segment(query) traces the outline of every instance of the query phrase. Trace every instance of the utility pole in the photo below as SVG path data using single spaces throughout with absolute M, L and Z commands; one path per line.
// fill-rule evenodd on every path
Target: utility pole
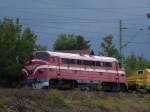
M 120 60 L 121 64 L 123 64 L 123 54 L 122 50 L 125 46 L 123 43 L 123 36 L 122 35 L 123 29 L 128 29 L 126 27 L 122 27 L 122 20 L 120 20 L 119 23 L 119 35 L 120 37 L 119 42 L 119 46 Z
M 120 39 L 119 44 L 119 49 L 120 57 L 121 65 L 123 63 L 122 58 L 122 20 L 120 20 L 119 23 L 119 34 L 120 32 L 119 36 L 120 34 L 120 38 L 119 41 Z

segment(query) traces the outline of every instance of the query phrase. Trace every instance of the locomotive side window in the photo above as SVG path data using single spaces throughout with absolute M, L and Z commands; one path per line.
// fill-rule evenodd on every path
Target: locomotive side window
M 83 60 L 69 59 L 62 58 L 62 63 L 67 64 L 76 64 L 81 65 L 94 66 L 108 67 L 112 67 L 112 63 L 110 62 L 104 62 L 96 61 L 98 62 L 93 61 Z
M 69 60 L 64 58 L 62 59 L 62 63 L 67 64 L 69 64 Z
M 74 59 L 69 59 L 69 63 L 72 64 L 76 64 L 76 60 Z
M 49 58 L 49 54 L 40 52 L 35 54 L 34 54 L 32 58 L 35 59 L 40 59 L 47 60 Z
M 84 65 L 89 65 L 90 64 L 89 61 L 85 60 L 83 61 Z
M 112 63 L 110 62 L 103 62 L 103 66 L 106 67 L 112 67 Z
M 76 61 L 79 62 L 76 64 L 82 65 L 95 66 L 95 62 L 93 61 L 81 60 Z
M 63 58 L 62 61 L 62 63 L 67 64 L 76 64 L 76 60 L 74 59 L 67 59 Z
M 84 65 L 95 66 L 95 62 L 93 61 L 81 60 L 71 59 L 67 59 L 63 58 L 62 61 L 62 63 L 67 64 L 73 64 Z
M 110 62 L 101 62 L 97 61 L 96 64 L 96 66 L 107 67 L 112 67 L 112 63 Z
M 77 64 L 81 65 L 83 63 L 82 60 L 77 60 Z
M 102 66 L 102 62 L 97 61 L 96 64 L 96 66 Z
M 90 61 L 84 60 L 84 65 L 95 66 L 95 62 L 94 61 Z

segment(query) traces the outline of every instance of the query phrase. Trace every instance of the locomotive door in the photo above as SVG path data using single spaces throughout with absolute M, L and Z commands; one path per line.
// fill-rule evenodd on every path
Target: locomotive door
M 60 65 L 60 58 L 58 57 L 55 58 L 56 62 L 56 76 L 57 78 L 61 78 L 61 74 Z
M 119 77 L 120 79 L 119 71 L 120 67 L 119 69 L 119 65 L 116 61 L 115 63 L 116 67 L 116 71 L 117 71 L 115 75 L 115 79 L 117 86 L 118 91 L 120 88 L 120 81 Z
M 53 78 L 59 78 L 60 76 L 60 59 L 59 61 L 60 58 L 59 57 L 51 56 L 50 61 L 50 66 L 49 64 L 50 68 L 51 74 Z

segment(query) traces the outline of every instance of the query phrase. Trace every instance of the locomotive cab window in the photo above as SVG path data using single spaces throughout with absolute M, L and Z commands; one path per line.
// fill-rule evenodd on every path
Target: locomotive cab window
M 138 73 L 138 75 L 143 75 L 144 74 L 144 70 L 139 70 Z
M 37 53 L 33 55 L 32 54 L 32 59 L 37 59 L 48 60 L 49 56 L 49 54 L 42 52 L 38 52 L 40 53 Z

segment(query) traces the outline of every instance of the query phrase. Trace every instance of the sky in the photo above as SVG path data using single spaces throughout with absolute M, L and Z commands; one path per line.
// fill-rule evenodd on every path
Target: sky
M 97 53 L 100 49 L 99 47 L 103 37 L 110 35 L 110 34 L 114 36 L 114 42 L 118 48 L 119 42 L 119 21 L 122 20 L 122 27 L 128 29 L 123 29 L 123 42 L 127 45 L 123 49 L 123 54 L 128 55 L 133 52 L 139 55 L 143 55 L 145 58 L 150 59 L 150 53 L 148 49 L 150 49 L 150 32 L 147 28 L 150 24 L 150 19 L 147 20 L 146 13 L 150 12 L 150 0 L 0 0 L 0 19 L 3 19 L 5 17 L 9 17 L 14 18 L 19 17 L 21 24 L 25 27 L 31 27 L 34 32 L 38 35 L 38 39 L 37 43 L 39 44 L 48 46 L 49 50 L 52 50 L 53 43 L 54 43 L 57 37 L 61 33 L 65 33 L 69 34 L 82 35 L 87 39 L 91 41 L 92 49 Z

